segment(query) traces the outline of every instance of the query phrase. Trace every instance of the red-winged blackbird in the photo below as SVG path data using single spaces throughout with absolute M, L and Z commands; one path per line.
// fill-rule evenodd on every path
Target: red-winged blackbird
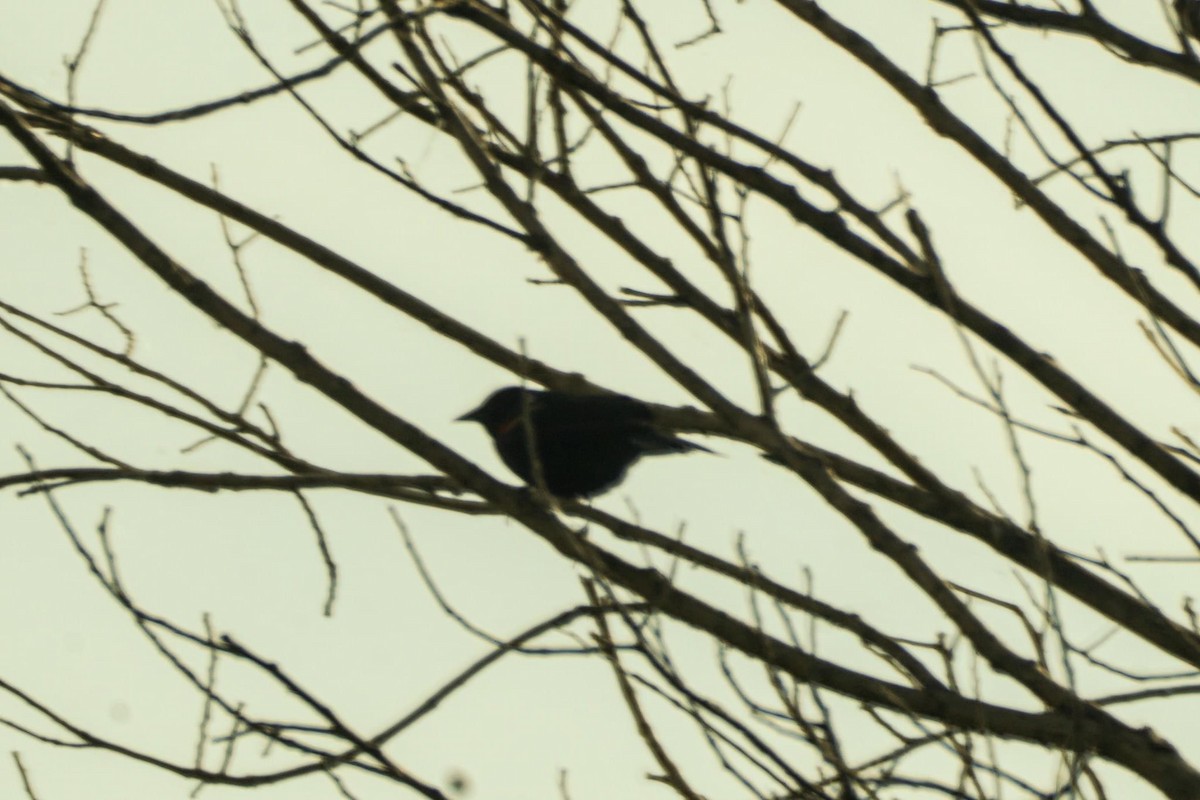
M 612 395 L 584 395 L 506 387 L 495 392 L 481 405 L 457 420 L 478 422 L 486 429 L 504 463 L 530 486 L 535 483 L 528 447 L 529 434 L 523 420 L 529 421 L 546 491 L 560 498 L 590 497 L 610 489 L 622 480 L 628 468 L 642 456 L 694 451 L 713 452 L 704 447 L 682 439 L 655 427 L 650 407 L 634 398 Z

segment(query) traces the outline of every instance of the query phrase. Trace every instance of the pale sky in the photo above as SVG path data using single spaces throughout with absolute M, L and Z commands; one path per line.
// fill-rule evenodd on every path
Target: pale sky
M 724 34 L 668 54 L 686 91 L 719 102 L 726 80 L 734 119 L 773 138 L 801 104 L 785 143 L 810 162 L 829 167 L 864 202 L 880 208 L 904 190 L 929 226 L 954 285 L 1160 439 L 1193 422 L 1194 399 L 1137 331 L 1138 309 L 1108 284 L 861 67 L 771 4 L 715 2 Z M 367 735 L 391 724 L 488 649 L 444 615 L 424 588 L 381 499 L 311 491 L 340 571 L 335 616 L 324 618 L 325 572 L 304 512 L 289 494 L 209 493 L 96 483 L 56 494 L 79 534 L 99 554 L 95 530 L 106 507 L 124 584 L 144 608 L 198 631 L 203 618 L 290 673 Z M 215 165 L 224 192 L 283 221 L 507 345 L 618 391 L 661 403 L 696 404 L 567 289 L 527 283 L 550 275 L 531 253 L 478 226 L 469 226 L 353 164 L 285 95 L 195 121 L 149 127 L 84 119 L 118 141 L 202 182 Z M 929 367 L 980 393 L 950 323 L 759 202 L 750 206 L 755 287 L 783 311 L 794 341 L 815 358 L 843 309 L 850 316 L 824 378 L 845 391 L 956 488 L 982 501 L 973 469 L 1014 519 L 1027 517 L 1003 426 L 913 367 Z M 194 750 L 201 703 L 94 581 L 41 499 L 0 492 L 0 625 L 6 638 L 0 676 L 86 728 L 184 764 Z M 597 660 L 565 656 L 506 659 L 389 747 L 397 762 L 440 787 L 459 771 L 469 777 L 471 799 L 556 796 L 565 769 L 572 800 L 655 799 L 668 790 L 643 778 L 658 769 L 638 739 L 609 674 Z M 734 559 L 737 536 L 776 579 L 800 585 L 810 569 L 817 595 L 898 636 L 929 640 L 950 624 L 847 524 L 791 475 L 734 442 L 707 440 L 721 455 L 649 459 L 596 505 L 649 526 Z M 508 482 L 512 480 L 481 430 L 452 420 L 513 377 L 264 240 L 241 254 L 265 324 L 303 344 L 371 396 Z M 1 299 L 49 318 L 84 301 L 78 266 L 84 252 L 96 291 L 137 334 L 135 356 L 233 408 L 256 370 L 256 356 L 177 297 L 51 188 L 0 181 Z M 208 0 L 109 0 L 77 85 L 77 105 L 136 114 L 184 107 L 270 82 Z M 474 624 L 504 639 L 581 600 L 578 571 L 513 522 L 397 505 L 446 598 Z M 1072 447 L 1026 436 L 1042 530 L 1064 549 L 1091 555 L 1189 555 L 1185 540 L 1108 466 Z M 1168 76 L 1119 70 L 1096 46 L 1015 34 L 1008 40 L 1080 128 L 1101 140 L 1195 129 L 1196 88 Z M 16 390 L 57 426 L 149 469 L 263 471 L 263 465 L 213 443 L 185 453 L 196 434 L 106 398 Z M 261 392 L 293 451 L 323 466 L 357 472 L 429 473 L 429 467 L 274 367 Z M 238 303 L 243 296 L 216 218 L 113 166 L 82 156 L 82 173 L 176 259 Z M 40 798 L 184 797 L 192 786 L 164 772 L 101 753 L 59 751 L 0 728 L 0 751 L 20 750 Z M 93 3 L 59 0 L 0 6 L 0 74 L 61 101 L 65 96 L 64 60 L 79 46 Z M 833 0 L 823 5 L 915 75 L 924 75 L 933 20 L 953 21 L 953 10 L 917 0 Z M 947 577 L 1023 604 L 1011 565 L 925 521 L 886 507 L 877 508 Z M 399 121 L 367 140 L 373 155 L 403 160 L 421 180 L 488 208 L 453 142 L 411 121 Z M 637 317 L 738 402 L 754 404 L 750 370 L 731 348 L 671 309 L 646 309 Z M 251 32 L 286 74 L 327 59 L 306 25 L 285 3 L 245 3 Z M 18 442 L 44 467 L 87 465 L 87 458 L 0 403 L 0 474 L 24 472 Z M 303 91 L 343 132 L 373 125 L 385 108 L 348 70 Z M 879 466 L 880 459 L 823 413 L 786 395 L 779 409 L 791 432 Z M 995 144 L 1005 139 L 1005 113 L 977 75 L 941 89 L 943 98 Z M 621 254 L 580 225 L 575 255 L 603 286 L 655 289 Z M 1151 724 L 1199 763 L 1195 700 L 1184 697 L 1123 716 L 1131 724 Z M 686 767 L 711 798 L 744 795 L 691 731 L 671 717 Z M 1174 613 L 1194 582 L 1194 566 L 1120 563 L 1157 602 Z M 1069 435 L 1070 420 L 1052 409 L 1053 398 L 1005 365 L 1007 395 L 1015 416 Z M 10 336 L 0 342 L 0 373 L 45 381 L 65 374 Z M 1122 247 L 1193 314 L 1200 305 L 1138 237 L 1123 234 Z M 1168 47 L 1172 36 L 1156 4 L 1119 0 L 1103 7 Z M 269 709 L 281 698 L 262 678 L 227 668 L 220 685 Z M 710 641 L 676 629 L 672 651 L 717 682 Z M 53 319 L 107 347 L 123 346 L 117 331 L 93 313 Z M 481 88 L 500 105 L 521 102 L 520 68 L 480 76 Z M 254 790 L 259 798 L 337 797 L 325 777 Z M 690 18 L 650 18 L 666 43 L 704 30 L 698 4 L 683 4 Z M 946 79 L 975 69 L 967 38 L 948 41 L 939 65 Z M 741 590 L 683 570 L 681 583 L 742 610 Z M 1176 195 L 1173 233 L 1197 248 L 1195 200 Z M 243 772 L 293 763 L 248 741 L 234 763 Z M 687 244 L 668 231 L 658 243 L 683 270 L 709 275 Z M 1104 636 L 1108 623 L 1070 606 L 1076 645 Z M 0 716 L 50 732 L 37 717 L 0 694 Z M 1079 676 L 1085 697 L 1128 685 L 1088 671 Z M 20 783 L 11 761 L 0 759 L 0 796 L 19 797 Z M 1126 667 L 1151 672 L 1178 669 L 1174 662 L 1129 653 Z M 990 608 L 979 613 L 1014 642 L 1023 635 L 1009 616 Z M 633 202 L 620 213 L 633 230 L 650 230 L 647 210 Z M 29 163 L 12 141 L 0 135 L 0 166 Z M 359 798 L 399 796 L 395 788 L 359 781 Z M 1104 235 L 1098 208 L 1076 204 L 1081 222 Z M 1159 495 L 1193 525 L 1198 516 L 1157 483 Z M 1039 760 L 1030 779 L 1044 785 L 1054 771 Z M 209 800 L 236 796 L 237 788 L 205 787 Z M 1146 786 L 1114 771 L 1113 789 Z M 612 165 L 583 163 L 601 184 Z M 831 634 L 821 644 L 835 655 L 847 645 Z M 468 57 L 479 43 L 465 38 L 455 46 Z M 1179 165 L 1195 165 L 1195 155 L 1179 147 Z M 203 654 L 182 649 L 202 671 Z

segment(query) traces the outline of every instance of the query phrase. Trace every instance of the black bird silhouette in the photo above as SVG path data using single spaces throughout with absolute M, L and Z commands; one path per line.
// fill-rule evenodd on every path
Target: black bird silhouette
M 655 427 L 651 407 L 635 399 L 616 395 L 585 395 L 507 387 L 494 392 L 480 406 L 457 419 L 478 422 L 488 431 L 503 462 L 528 485 L 536 484 L 528 444 L 531 432 L 546 490 L 557 498 L 593 497 L 613 487 L 623 479 L 629 467 L 643 455 L 713 451 Z

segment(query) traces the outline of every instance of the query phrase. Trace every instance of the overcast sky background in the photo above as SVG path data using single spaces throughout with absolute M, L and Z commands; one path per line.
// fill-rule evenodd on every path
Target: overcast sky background
M 1193 421 L 1194 400 L 1136 331 L 1137 309 L 1091 270 L 849 58 L 768 3 L 715 3 L 725 33 L 669 55 L 688 92 L 718 95 L 727 80 L 735 120 L 768 136 L 779 135 L 796 102 L 802 109 L 785 143 L 811 162 L 831 167 L 864 202 L 881 207 L 904 188 L 930 227 L 954 285 L 1158 437 Z M 99 484 L 62 491 L 58 498 L 88 542 L 106 505 L 126 586 L 147 609 L 195 628 L 207 612 L 216 627 L 280 664 L 367 734 L 388 725 L 487 649 L 440 613 L 419 580 L 382 500 L 312 492 L 338 562 L 341 583 L 334 618 L 321 617 L 325 575 L 308 523 L 295 500 L 284 495 L 218 494 Z M 527 283 L 550 275 L 527 250 L 451 217 L 353 164 L 285 95 L 190 122 L 151 127 L 92 122 L 118 141 L 201 181 L 217 166 L 221 187 L 510 346 L 619 391 L 662 403 L 694 403 L 565 288 Z M 815 356 L 844 308 L 851 316 L 825 375 L 956 487 L 980 499 L 973 468 L 1014 518 L 1026 518 L 1003 427 L 912 367 L 927 366 L 979 391 L 950 324 L 762 205 L 751 207 L 755 286 L 781 309 L 796 342 Z M 193 750 L 200 703 L 89 576 L 40 498 L 18 498 L 0 493 L 0 675 L 77 722 L 183 762 Z M 399 762 L 435 784 L 461 770 L 477 798 L 550 797 L 564 768 L 574 800 L 660 797 L 665 790 L 642 778 L 654 769 L 598 660 L 509 658 L 389 748 Z M 777 579 L 796 581 L 811 568 L 817 595 L 896 635 L 924 639 L 947 627 L 895 569 L 791 476 L 737 444 L 709 441 L 720 457 L 661 458 L 642 464 L 597 506 L 624 514 L 633 503 L 646 526 L 670 533 L 685 521 L 688 541 L 731 557 L 737 536 Z M 371 396 L 508 481 L 482 430 L 452 421 L 512 377 L 264 241 L 243 252 L 265 324 L 299 341 Z M 47 317 L 83 302 L 77 267 L 83 250 L 97 290 L 138 333 L 136 356 L 233 407 L 256 369 L 255 355 L 190 308 L 50 188 L 0 182 L 0 297 Z M 78 85 L 78 105 L 142 114 L 186 106 L 270 82 L 208 0 L 109 0 Z M 505 638 L 580 600 L 577 570 L 513 523 L 399 507 L 442 590 L 468 619 Z M 1193 129 L 1200 107 L 1194 85 L 1118 67 L 1094 45 L 1013 32 L 1007 40 L 1075 123 L 1098 138 Z M 1187 553 L 1183 539 L 1101 462 L 1064 446 L 1027 436 L 1043 531 L 1064 549 L 1113 556 Z M 215 444 L 181 456 L 195 434 L 101 398 L 19 392 L 51 420 L 145 468 L 262 469 Z M 429 468 L 275 368 L 262 391 L 294 452 L 329 467 L 358 472 L 426 473 Z M 242 295 L 215 217 L 97 159 L 81 157 L 82 172 L 175 258 L 239 303 Z M 93 3 L 61 0 L 0 6 L 0 72 L 57 100 L 64 97 L 64 59 L 79 46 Z M 100 753 L 54 751 L 0 730 L 0 750 L 21 750 L 41 798 L 183 797 L 188 789 L 172 776 Z M 923 76 L 934 15 L 949 22 L 952 12 L 915 0 L 841 0 L 824 4 L 914 74 Z M 1006 563 L 911 516 L 880 508 L 944 575 L 1019 602 L 1022 590 Z M 738 401 L 754 403 L 751 371 L 726 344 L 671 309 L 646 309 L 638 317 Z M 370 139 L 372 153 L 402 157 L 423 181 L 480 194 L 451 140 L 403 120 Z M 245 3 L 251 32 L 287 74 L 327 59 L 323 47 L 292 53 L 314 36 L 285 3 Z M 383 106 L 348 70 L 303 92 L 345 130 L 375 123 Z M 791 431 L 878 464 L 880 460 L 824 415 L 788 396 L 779 408 Z M 1004 138 L 1004 111 L 976 77 L 942 89 L 942 96 L 994 143 Z M 1177 699 L 1122 717 L 1133 724 L 1152 724 L 1197 762 L 1196 701 Z M 604 285 L 655 289 L 620 254 L 581 228 L 575 254 Z M 46 466 L 81 465 L 84 457 L 0 404 L 0 429 Z M 1161 605 L 1172 610 L 1195 584 L 1192 566 L 1122 564 Z M 1008 398 L 1018 417 L 1068 432 L 1048 396 L 1009 369 Z M 1173 35 L 1154 2 L 1103 3 L 1106 12 L 1166 45 Z M 670 3 L 671 11 L 644 9 L 667 43 L 704 30 L 698 4 Z M 7 338 L 0 345 L 0 372 L 48 380 L 63 375 L 30 350 Z M 1197 301 L 1134 236 L 1121 244 L 1179 304 L 1197 313 Z M 712 794 L 740 791 L 699 746 L 687 767 Z M 262 797 L 329 798 L 336 791 L 321 777 L 255 791 Z M 122 346 L 114 330 L 93 314 L 57 320 L 109 347 Z M 940 62 L 947 78 L 974 69 L 970 42 L 950 41 Z M 520 70 L 494 71 L 487 96 L 521 102 Z M 1095 616 L 1072 610 L 1080 645 L 1108 630 Z M 709 663 L 711 644 L 679 631 L 678 652 Z M 739 595 L 684 571 L 679 580 L 726 599 Z M 15 767 L 0 760 L 0 795 L 20 792 Z M 0 136 L 0 165 L 29 163 L 13 142 Z M 665 239 L 661 245 L 682 265 L 697 261 L 685 242 Z M 0 449 L 0 473 L 25 471 L 13 447 Z M 1084 672 L 1085 696 L 1105 693 L 1109 678 Z M 1196 219 L 1195 201 L 1178 197 L 1174 224 Z M 1020 636 L 1012 618 L 981 609 L 1003 634 Z M 1175 667 L 1130 654 L 1129 667 L 1152 672 Z M 1 696 L 0 714 L 16 721 L 35 719 Z M 633 228 L 651 224 L 635 203 L 622 215 Z M 1103 231 L 1095 209 L 1078 206 L 1089 229 Z M 229 671 L 226 687 L 267 683 Z M 256 747 L 244 747 L 238 766 L 258 768 Z M 580 165 L 603 184 L 611 165 Z M 209 786 L 204 797 L 233 797 L 239 790 Z M 1171 231 L 1198 248 L 1195 230 Z M 360 787 L 364 799 L 396 792 Z

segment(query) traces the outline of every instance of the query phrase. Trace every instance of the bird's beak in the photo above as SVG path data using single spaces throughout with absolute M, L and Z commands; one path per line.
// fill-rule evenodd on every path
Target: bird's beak
M 478 415 L 480 411 L 480 408 L 476 408 L 460 416 L 455 418 L 455 421 L 478 421 Z

